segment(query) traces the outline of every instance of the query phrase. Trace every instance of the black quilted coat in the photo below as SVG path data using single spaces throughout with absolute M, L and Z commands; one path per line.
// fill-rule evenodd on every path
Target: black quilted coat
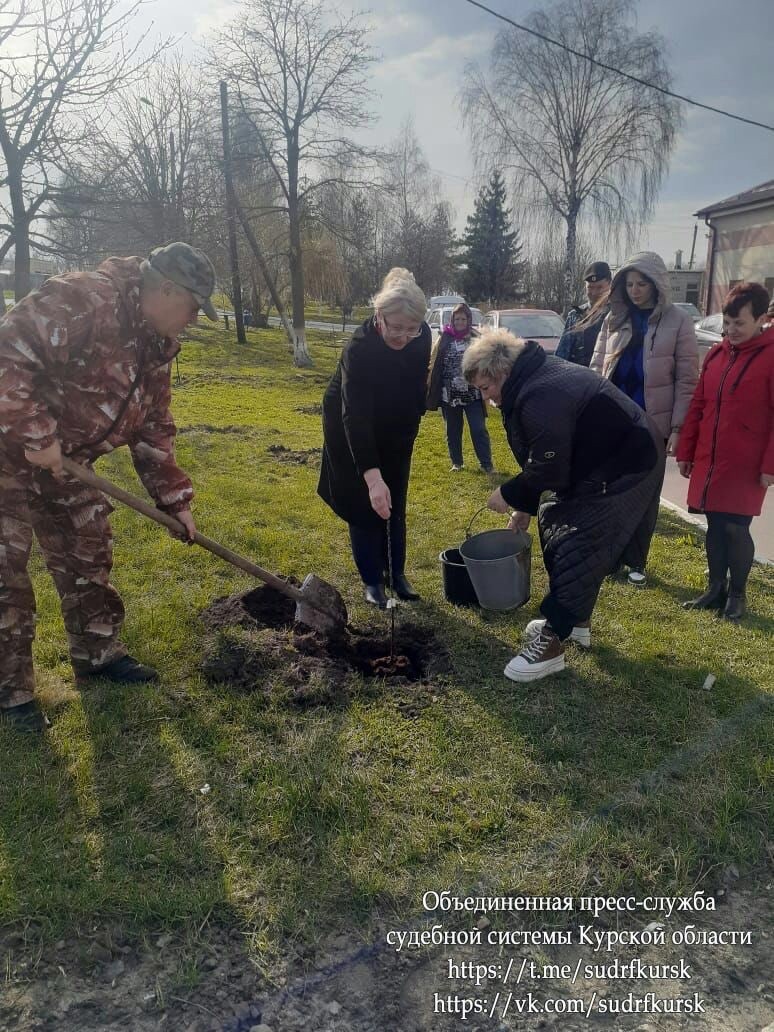
M 566 638 L 575 624 L 590 618 L 603 578 L 615 570 L 646 511 L 660 491 L 665 461 L 663 441 L 643 411 L 611 383 L 588 369 L 546 354 L 538 344 L 529 340 L 503 387 L 501 406 L 508 442 L 523 472 L 501 486 L 503 497 L 515 509 L 537 515 L 544 561 L 549 577 L 549 591 L 540 609 L 560 637 Z

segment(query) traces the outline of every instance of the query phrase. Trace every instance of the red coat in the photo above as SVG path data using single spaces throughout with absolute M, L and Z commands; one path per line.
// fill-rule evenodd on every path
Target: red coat
M 688 506 L 700 511 L 723 512 L 752 516 L 760 514 L 766 491 L 759 482 L 762 474 L 774 475 L 774 327 L 770 327 L 761 334 L 734 348 L 727 339 L 712 348 L 707 356 L 681 432 L 676 453 L 677 461 L 694 462 L 688 492 Z

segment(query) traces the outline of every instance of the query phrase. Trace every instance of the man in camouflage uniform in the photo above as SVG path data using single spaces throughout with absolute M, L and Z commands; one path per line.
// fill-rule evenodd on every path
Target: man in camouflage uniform
M 33 652 L 35 602 L 27 565 L 34 533 L 60 596 L 72 663 L 77 679 L 95 676 L 135 683 L 154 680 L 157 672 L 129 657 L 118 636 L 125 615 L 121 598 L 109 582 L 112 559 L 112 539 L 108 517 L 113 508 L 102 494 L 62 472 L 63 453 L 86 465 L 120 445 L 129 445 L 136 470 L 159 509 L 177 516 L 190 540 L 196 528 L 189 508 L 193 493 L 190 480 L 176 465 L 174 446 L 176 429 L 170 411 L 170 363 L 180 349 L 176 337 L 204 311 L 212 319 L 218 319 L 210 299 L 216 278 L 205 254 L 180 241 L 154 250 L 149 258 L 110 258 L 93 272 L 56 276 L 13 307 L 0 324 L 0 720 L 24 730 L 41 730 L 46 721 L 34 700 Z

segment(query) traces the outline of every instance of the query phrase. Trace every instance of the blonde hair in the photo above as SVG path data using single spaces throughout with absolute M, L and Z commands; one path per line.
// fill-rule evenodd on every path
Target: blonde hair
M 470 384 L 480 377 L 494 382 L 502 376 L 507 377 L 517 359 L 525 347 L 525 342 L 506 329 L 490 329 L 482 331 L 480 336 L 465 351 L 462 362 L 462 374 Z
M 399 267 L 395 267 L 388 272 L 383 281 L 381 288 L 371 299 L 371 304 L 375 311 L 390 315 L 400 314 L 420 322 L 424 321 L 426 310 L 426 300 L 423 292 L 416 283 L 413 275 L 409 270 Z

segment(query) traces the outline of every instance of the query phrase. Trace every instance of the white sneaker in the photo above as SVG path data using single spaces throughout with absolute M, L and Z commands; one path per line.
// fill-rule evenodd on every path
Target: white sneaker
M 591 647 L 591 630 L 590 626 L 575 626 L 572 630 L 568 640 L 576 644 L 582 648 L 587 649 Z M 524 631 L 525 636 L 530 640 L 542 632 L 546 619 L 536 619 L 529 622 Z
M 629 584 L 639 587 L 645 586 L 647 579 L 645 572 L 642 570 L 633 568 L 629 570 L 628 579 Z
M 521 652 L 510 661 L 504 671 L 505 677 L 517 682 L 530 682 L 565 669 L 564 647 L 552 630 L 547 631 L 543 630 L 522 648 Z

